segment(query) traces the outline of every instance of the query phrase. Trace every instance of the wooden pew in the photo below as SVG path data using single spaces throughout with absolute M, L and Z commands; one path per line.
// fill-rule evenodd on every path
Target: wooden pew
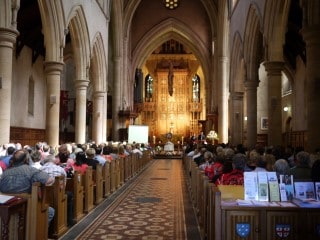
M 103 187 L 103 195 L 105 198 L 109 196 L 111 193 L 111 163 L 107 161 L 103 167 L 102 169 Z
M 207 215 L 206 228 L 207 236 L 206 234 L 206 239 L 211 240 L 215 239 L 214 236 L 215 230 L 214 232 L 215 220 L 215 192 L 219 190 L 218 189 L 213 183 L 208 183 L 207 186 L 206 190 L 207 192 Z
M 93 170 L 93 174 L 94 190 L 94 204 L 98 205 L 100 203 L 103 201 L 103 181 L 102 170 L 102 166 L 101 164 L 97 164 L 96 168 L 97 169 Z
M 128 181 L 130 179 L 131 175 L 131 155 L 130 155 L 126 157 L 124 161 L 125 177 L 125 181 Z
M 49 206 L 53 207 L 55 210 L 55 214 L 50 227 L 49 232 L 50 237 L 56 239 L 63 235 L 68 229 L 67 224 L 67 196 L 65 192 L 65 180 L 64 176 L 57 176 L 56 175 L 54 184 L 51 186 L 46 186 L 46 200 Z
M 116 161 L 115 165 L 115 175 L 116 173 L 115 178 L 115 186 L 117 190 L 120 186 L 120 159 L 118 158 L 114 160 Z
M 120 176 L 119 182 L 120 186 L 124 184 L 125 180 L 125 158 L 123 157 L 119 157 L 119 173 L 120 171 L 119 178 Z
M 110 181 L 111 193 L 114 193 L 116 189 L 116 160 L 112 160 L 110 164 L 111 164 L 110 167 L 110 177 L 111 175 Z
M 5 203 L 0 205 L 0 216 L 1 214 L 0 223 L 0 239 L 13 239 L 24 240 L 26 237 L 26 230 L 27 208 L 27 198 L 17 198 L 15 199 L 11 199 L 7 201 L 4 200 Z M 4 197 L 8 194 L 2 194 L 1 192 L 1 197 Z M 9 195 L 7 196 L 14 197 Z
M 82 175 L 83 181 L 82 180 L 84 191 L 84 213 L 87 213 L 91 211 L 94 207 L 94 191 L 93 174 L 92 167 L 90 166 L 88 166 L 84 175 Z
M 31 193 L 29 194 L 25 193 L 17 194 L 9 194 L 16 196 L 28 199 L 27 200 L 27 208 L 26 229 L 26 235 L 25 239 L 47 240 L 48 236 L 48 205 L 46 202 L 45 193 L 46 195 L 46 187 L 42 185 L 38 182 L 33 183 Z M 16 228 L 15 230 L 14 232 L 16 232 Z M 9 231 L 12 232 L 14 231 Z
M 74 222 L 79 222 L 84 216 L 84 187 L 82 181 L 83 181 L 81 173 L 77 171 L 75 171 L 73 178 L 67 179 L 66 190 L 72 192 L 73 194 L 73 218 Z
M 138 159 L 139 157 L 137 153 L 133 153 L 135 154 L 131 154 L 131 177 L 135 176 L 137 172 Z

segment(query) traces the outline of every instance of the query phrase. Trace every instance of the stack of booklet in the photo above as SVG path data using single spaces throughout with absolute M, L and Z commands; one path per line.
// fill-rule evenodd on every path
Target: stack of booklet
M 320 207 L 320 182 L 293 182 L 293 175 L 280 175 L 279 181 L 275 172 L 244 172 L 244 199 L 237 201 L 238 205 L 249 205 L 270 206 L 270 203 L 279 202 L 291 202 L 304 207 Z M 279 203 L 274 205 L 282 206 L 286 206 L 289 204 L 283 204 Z M 290 206 L 294 206 L 294 204 L 290 204 Z

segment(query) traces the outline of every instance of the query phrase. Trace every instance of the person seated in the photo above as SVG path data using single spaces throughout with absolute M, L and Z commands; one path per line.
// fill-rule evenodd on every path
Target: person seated
M 276 173 L 278 179 L 280 179 L 280 175 L 289 175 L 290 169 L 290 167 L 288 161 L 284 159 L 279 159 L 274 163 L 273 168 L 273 169 Z
M 86 154 L 83 152 L 80 152 L 76 153 L 75 157 L 75 161 L 73 165 L 71 166 L 75 172 L 76 171 L 77 171 L 81 173 L 81 174 L 85 174 L 86 172 L 86 170 L 88 166 L 86 162 Z
M 220 179 L 216 182 L 219 184 L 226 185 L 243 185 L 244 179 L 244 171 L 245 165 L 247 161 L 247 157 L 244 154 L 238 153 L 234 155 L 232 159 L 232 165 L 233 169 L 230 173 L 226 173 L 222 174 Z
M 33 150 L 31 154 L 30 155 L 32 162 L 31 166 L 35 168 L 40 169 L 42 166 L 40 160 L 41 162 L 41 152 L 38 150 Z
M 211 166 L 212 170 L 209 172 L 207 176 L 208 176 L 210 181 L 214 181 L 213 180 L 216 176 L 220 176 L 223 172 L 224 166 L 224 161 L 222 157 L 220 156 L 215 156 L 215 158 L 213 160 L 213 164 Z
M 95 150 L 96 151 L 95 158 L 103 167 L 106 162 L 106 159 L 101 155 L 102 153 L 102 148 L 99 146 L 95 146 L 97 145 L 93 146 L 92 146 Z
M 45 164 L 39 169 L 47 173 L 52 177 L 54 178 L 57 176 L 64 176 L 64 183 L 66 187 L 67 175 L 65 169 L 55 163 L 56 160 L 54 155 L 47 155 L 44 159 L 43 163 Z M 70 191 L 65 191 L 65 192 L 67 196 L 67 221 L 68 227 L 74 225 L 73 216 L 73 193 Z
M 207 151 L 204 154 L 204 161 L 203 163 L 199 165 L 199 169 L 202 170 L 204 170 L 206 175 L 208 176 L 207 173 L 209 174 L 211 167 L 211 166 L 213 162 L 213 154 L 211 152 Z
M 320 182 L 320 159 L 316 159 L 318 160 L 315 160 L 313 164 L 312 163 L 311 174 L 311 178 L 313 182 Z
M 92 166 L 92 169 L 96 169 L 96 167 L 99 163 L 100 164 L 98 160 L 95 159 L 95 157 L 96 153 L 94 148 L 88 148 L 85 153 L 86 153 L 87 158 L 86 159 L 86 163 L 88 166 Z
M 17 150 L 12 156 L 10 160 L 9 168 L 8 168 L 3 172 L 0 183 L 0 192 L 7 194 L 31 193 L 33 183 L 38 182 L 45 185 L 52 185 L 55 179 L 47 173 L 33 167 L 29 165 L 29 154 L 27 150 Z M 49 226 L 54 216 L 54 209 L 51 207 L 49 207 L 48 216 L 48 224 Z
M 194 160 L 198 166 L 199 166 L 205 162 L 204 155 L 206 151 L 207 151 L 205 147 L 202 147 L 200 151 L 200 155 L 195 158 L 194 159 Z
M 300 151 L 296 156 L 295 162 L 295 166 L 290 169 L 289 174 L 292 175 L 293 175 L 294 180 L 307 180 L 311 179 L 311 175 L 310 158 L 310 154 L 304 151 Z

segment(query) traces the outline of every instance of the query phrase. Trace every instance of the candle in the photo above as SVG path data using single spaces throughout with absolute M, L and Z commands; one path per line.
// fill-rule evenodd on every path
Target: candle
M 153 138 L 153 144 L 155 144 L 156 139 L 154 135 Z
M 184 139 L 183 135 L 182 138 L 181 144 L 183 145 Z

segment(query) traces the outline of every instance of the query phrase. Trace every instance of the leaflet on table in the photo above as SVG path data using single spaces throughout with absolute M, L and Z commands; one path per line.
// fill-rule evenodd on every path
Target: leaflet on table
M 316 199 L 316 197 L 314 187 L 315 186 L 314 182 L 294 182 L 295 194 L 295 198 L 303 200 L 306 199 Z
M 258 190 L 259 188 L 258 199 L 260 201 L 268 201 L 269 199 L 268 182 L 267 173 L 265 172 L 259 172 L 257 173 L 258 177 Z
M 318 201 L 314 199 L 304 199 L 294 198 L 292 201 L 292 202 L 301 207 L 310 208 L 320 208 L 320 201 Z
M 280 198 L 279 185 L 277 176 L 275 172 L 267 172 L 269 188 L 269 193 L 270 201 L 280 201 Z
M 294 195 L 293 177 L 293 175 L 280 175 L 280 186 L 279 184 L 280 189 L 280 193 L 281 201 L 290 201 L 293 199 Z
M 258 188 L 257 173 L 255 172 L 244 172 L 244 199 L 247 200 L 258 200 Z

